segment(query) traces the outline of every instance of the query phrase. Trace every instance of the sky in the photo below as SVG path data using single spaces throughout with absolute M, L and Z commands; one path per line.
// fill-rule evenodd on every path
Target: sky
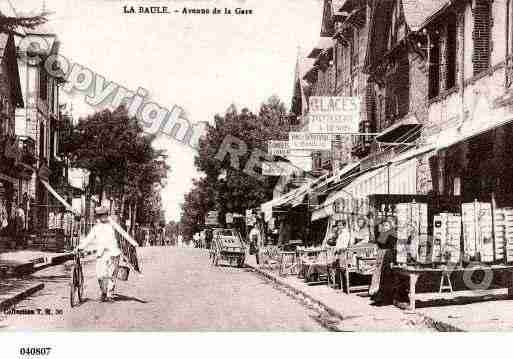
M 289 106 L 293 88 L 294 70 L 299 46 L 304 53 L 318 42 L 322 11 L 322 0 L 220 0 L 201 1 L 195 0 L 142 1 L 98 0 L 0 0 L 5 3 L 11 3 L 18 12 L 42 9 L 43 5 L 52 12 L 49 24 L 61 40 L 61 53 L 70 60 L 87 67 L 106 78 L 134 91 L 141 87 L 149 91 L 149 98 L 170 110 L 175 105 L 184 108 L 190 121 L 213 121 L 215 113 L 223 113 L 231 103 L 256 111 L 261 103 L 275 93 Z M 190 190 L 193 178 L 202 175 L 195 170 L 193 162 L 194 154 L 193 150 L 164 136 L 156 140 L 155 147 L 166 149 L 171 170 L 162 194 L 167 220 L 179 220 L 184 194 Z M 252 10 L 254 15 L 184 15 L 180 12 L 185 8 L 243 8 Z M 172 13 L 167 15 L 151 14 L 123 14 L 124 5 L 168 6 Z M 75 117 L 85 116 L 99 109 L 86 105 L 81 94 L 73 97 L 63 96 L 62 102 L 72 103 Z

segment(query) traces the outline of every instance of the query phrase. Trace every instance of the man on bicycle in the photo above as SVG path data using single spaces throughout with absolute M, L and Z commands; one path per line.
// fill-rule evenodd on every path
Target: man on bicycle
M 82 250 L 92 244 L 96 247 L 97 252 L 96 273 L 101 292 L 100 301 L 112 301 L 114 292 L 116 275 L 119 264 L 121 253 L 115 234 L 115 231 L 110 222 L 109 211 L 106 207 L 100 207 L 94 210 L 100 221 L 94 225 L 90 232 L 77 248 L 77 251 Z

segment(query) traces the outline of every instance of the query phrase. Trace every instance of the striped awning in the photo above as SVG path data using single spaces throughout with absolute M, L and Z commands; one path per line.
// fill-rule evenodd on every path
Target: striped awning
M 77 213 L 73 207 L 60 195 L 56 192 L 54 188 L 45 180 L 39 178 L 40 181 L 52 196 L 60 202 L 68 211 L 72 212 L 77 215 L 80 215 L 80 213 Z

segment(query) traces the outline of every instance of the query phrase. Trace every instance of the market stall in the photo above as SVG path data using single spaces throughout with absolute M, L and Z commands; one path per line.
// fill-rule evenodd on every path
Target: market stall
M 395 225 L 394 233 L 396 237 L 395 258 L 391 268 L 395 275 L 395 282 L 385 284 L 394 286 L 396 304 L 405 307 L 404 302 L 408 302 L 406 307 L 414 310 L 416 300 L 450 299 L 460 297 L 477 297 L 504 292 L 511 296 L 513 260 L 513 208 L 496 208 L 493 199 L 489 202 L 476 200 L 468 203 L 463 197 L 450 197 L 394 196 L 376 195 L 369 197 L 372 207 L 378 208 L 377 217 L 382 216 L 384 208 L 387 216 Z

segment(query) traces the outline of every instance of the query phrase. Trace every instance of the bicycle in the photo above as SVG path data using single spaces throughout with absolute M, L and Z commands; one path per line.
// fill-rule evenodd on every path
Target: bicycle
M 82 257 L 82 252 L 78 251 L 74 253 L 74 261 L 72 269 L 70 287 L 70 304 L 72 308 L 76 305 L 80 304 L 83 300 L 84 288 L 84 280 L 83 269 L 80 258 Z M 75 300 L 78 299 L 78 302 Z

